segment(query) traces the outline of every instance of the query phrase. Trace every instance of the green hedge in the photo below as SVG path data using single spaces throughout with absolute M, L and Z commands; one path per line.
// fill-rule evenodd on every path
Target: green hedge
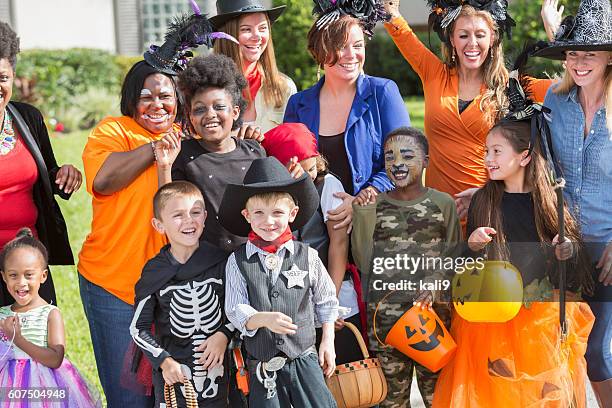
M 19 54 L 16 71 L 17 80 L 14 87 L 15 99 L 33 103 L 47 115 L 54 116 L 60 111 L 74 104 L 74 100 L 77 96 L 85 94 L 92 89 L 114 93 L 118 93 L 120 88 L 122 71 L 116 60 L 116 56 L 101 50 L 76 48 L 67 50 L 42 50 L 38 49 L 24 51 Z

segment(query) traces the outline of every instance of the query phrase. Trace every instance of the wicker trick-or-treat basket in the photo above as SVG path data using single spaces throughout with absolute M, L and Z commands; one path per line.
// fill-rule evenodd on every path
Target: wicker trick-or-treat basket
M 327 385 L 335 399 L 339 408 L 361 408 L 370 407 L 378 404 L 386 398 L 387 392 L 387 383 L 382 370 L 379 360 L 376 358 L 370 358 L 364 341 L 358 329 L 351 323 L 345 321 L 345 325 L 353 332 L 360 346 L 364 359 L 336 366 L 335 372 L 330 378 L 326 378 Z
M 185 379 L 184 384 L 184 391 L 186 403 L 186 408 L 198 408 L 198 403 L 196 394 L 192 384 L 190 380 Z M 167 408 L 184 408 L 178 406 L 175 391 L 175 387 L 164 383 L 164 397 Z

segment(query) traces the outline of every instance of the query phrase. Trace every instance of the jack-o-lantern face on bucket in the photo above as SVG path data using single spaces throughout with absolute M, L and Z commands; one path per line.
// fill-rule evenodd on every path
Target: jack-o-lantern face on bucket
M 438 321 L 432 318 L 419 313 L 418 318 L 420 323 L 419 327 L 412 328 L 411 325 L 407 325 L 405 329 L 408 342 L 408 345 L 416 350 L 425 352 L 426 351 L 430 351 L 439 346 L 440 342 L 438 337 L 443 337 L 444 333 Z
M 404 313 L 394 325 L 385 338 L 385 344 L 393 347 L 433 372 L 437 371 L 445 365 L 453 355 L 456 348 L 456 344 L 434 311 L 422 310 L 418 306 L 414 306 Z

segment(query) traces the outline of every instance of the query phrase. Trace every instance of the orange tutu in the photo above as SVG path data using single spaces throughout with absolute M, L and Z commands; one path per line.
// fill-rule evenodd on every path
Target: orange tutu
M 584 358 L 588 336 L 593 325 L 594 317 L 587 303 L 573 302 L 565 303 L 569 332 L 567 341 L 560 343 L 559 304 L 555 302 L 533 302 L 528 309 L 524 305 L 515 318 L 505 323 L 471 323 L 454 314 L 450 332 L 458 345 L 454 358 L 442 371 L 435 387 L 433 408 L 513 408 L 586 407 L 585 387 L 586 373 L 586 362 Z

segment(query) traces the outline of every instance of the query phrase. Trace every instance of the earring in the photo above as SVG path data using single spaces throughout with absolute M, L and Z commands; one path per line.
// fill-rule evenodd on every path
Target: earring
M 317 67 L 317 81 L 319 81 L 321 77 L 321 67 L 319 64 Z
M 455 50 L 453 47 L 452 52 L 451 59 L 454 64 L 456 60 L 455 54 Z

